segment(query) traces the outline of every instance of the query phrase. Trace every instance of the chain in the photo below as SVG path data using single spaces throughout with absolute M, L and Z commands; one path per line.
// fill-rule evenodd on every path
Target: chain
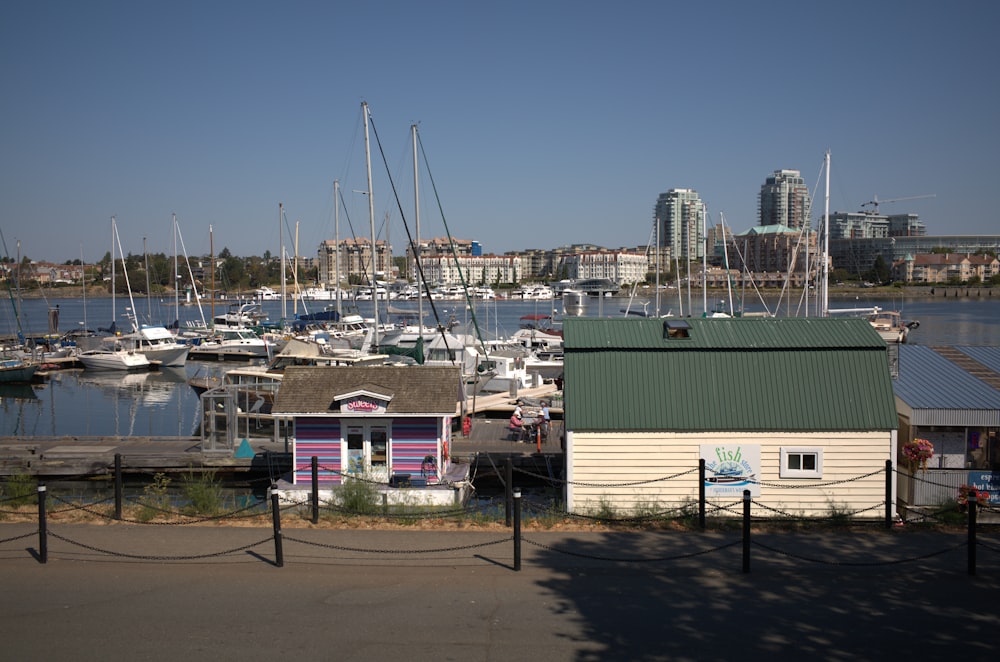
M 38 531 L 32 531 L 25 534 L 4 539 L 0 539 L 0 545 L 5 543 L 23 539 L 37 535 Z
M 515 468 L 514 471 L 536 478 L 556 483 L 581 486 L 586 487 L 602 487 L 606 488 L 634 486 L 672 480 L 698 471 L 698 468 L 694 468 L 668 476 L 639 481 L 630 482 L 608 483 L 596 483 L 558 479 L 519 468 Z
M 274 540 L 272 535 L 257 542 L 217 552 L 194 555 L 178 556 L 140 555 L 128 554 L 104 549 L 78 542 L 55 533 L 50 530 L 47 534 L 66 543 L 98 553 L 125 558 L 153 561 L 171 561 L 194 560 L 224 556 L 251 549 Z
M 766 481 L 761 481 L 747 480 L 750 482 L 763 486 L 775 488 L 790 489 L 820 488 L 853 482 L 865 479 L 883 473 L 885 469 L 880 469 L 868 473 L 849 478 L 827 482 L 798 484 L 793 485 Z

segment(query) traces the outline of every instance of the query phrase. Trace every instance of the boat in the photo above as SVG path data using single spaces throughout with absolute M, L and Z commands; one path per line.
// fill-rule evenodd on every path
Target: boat
M 21 358 L 5 358 L 0 360 L 0 384 L 22 384 L 30 382 L 38 369 L 39 365 L 35 363 L 29 362 Z
M 136 332 L 121 336 L 118 340 L 135 350 L 141 353 L 151 362 L 155 362 L 162 366 L 184 366 L 192 346 L 188 344 L 179 342 L 170 331 L 163 326 L 143 325 Z
M 912 321 L 904 321 L 900 312 L 896 311 L 887 311 L 876 308 L 868 317 L 868 321 L 884 340 L 888 343 L 907 343 L 909 331 L 918 327 L 920 322 Z
M 541 284 L 524 284 L 511 293 L 511 298 L 520 298 L 526 300 L 549 300 L 555 298 L 555 292 L 551 287 Z
M 142 353 L 117 345 L 112 347 L 102 347 L 81 352 L 76 355 L 77 360 L 81 362 L 87 370 L 117 370 L 121 371 L 138 370 L 147 370 L 151 367 L 151 363 Z
M 202 338 L 195 338 L 189 354 L 189 358 L 222 360 L 229 359 L 269 359 L 271 345 L 259 336 L 251 329 L 234 327 L 233 328 L 219 327 L 212 334 Z
M 552 327 L 553 319 L 551 315 L 539 314 L 521 316 L 520 321 L 520 327 L 512 336 L 512 341 L 530 348 L 541 347 L 548 349 L 562 349 L 563 336 L 561 331 Z

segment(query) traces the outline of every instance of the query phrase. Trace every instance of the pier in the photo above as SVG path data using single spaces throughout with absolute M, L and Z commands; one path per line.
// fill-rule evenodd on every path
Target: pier
M 201 439 L 196 437 L 97 437 L 68 436 L 64 437 L 0 437 L 0 476 L 25 475 L 41 477 L 92 476 L 107 475 L 113 473 L 116 455 L 120 456 L 123 473 L 149 474 L 153 473 L 214 472 L 232 477 L 263 473 L 284 472 L 290 470 L 291 460 L 284 443 L 258 439 L 247 440 L 251 453 L 237 452 L 240 448 L 219 450 L 204 447 Z

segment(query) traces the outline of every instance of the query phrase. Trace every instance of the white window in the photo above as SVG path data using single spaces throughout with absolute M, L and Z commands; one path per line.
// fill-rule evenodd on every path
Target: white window
M 779 474 L 781 478 L 822 478 L 823 460 L 823 450 L 819 448 L 793 447 L 782 447 L 780 453 L 780 469 Z

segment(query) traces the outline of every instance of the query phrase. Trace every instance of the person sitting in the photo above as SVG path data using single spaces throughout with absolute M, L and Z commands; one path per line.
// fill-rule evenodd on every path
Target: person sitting
M 510 430 L 512 439 L 520 441 L 523 434 L 523 422 L 521 413 L 519 411 L 515 411 L 511 417 L 509 422 L 508 429 Z

